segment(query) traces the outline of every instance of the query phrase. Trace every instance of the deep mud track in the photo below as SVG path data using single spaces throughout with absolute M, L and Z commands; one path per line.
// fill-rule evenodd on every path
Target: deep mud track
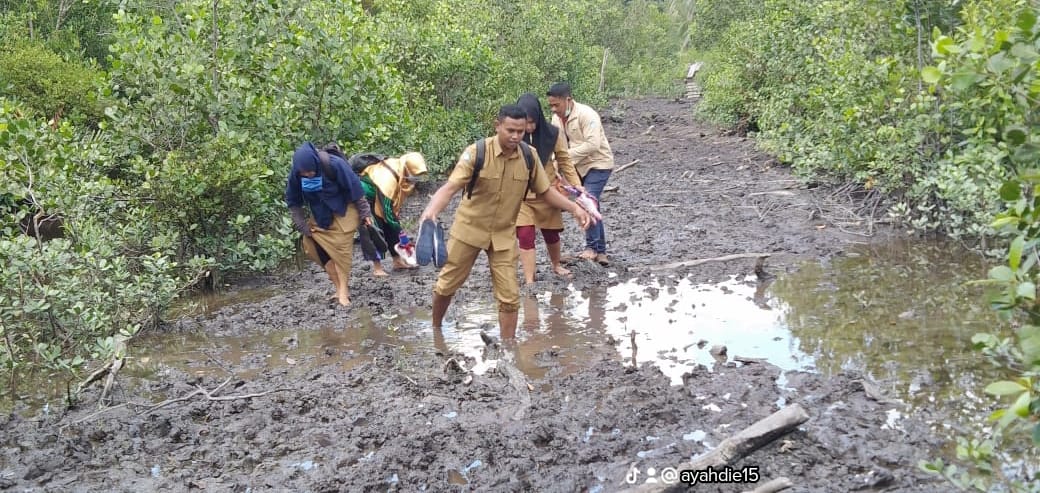
M 412 351 L 389 345 L 375 347 L 366 359 L 330 348 L 304 368 L 266 367 L 263 361 L 223 362 L 224 373 L 198 375 L 189 368 L 166 367 L 147 380 L 124 376 L 114 396 L 118 407 L 98 412 L 98 389 L 87 390 L 76 410 L 16 413 L 0 417 L 0 489 L 15 491 L 510 491 L 611 492 L 630 488 L 627 477 L 641 483 L 669 467 L 677 467 L 783 406 L 797 403 L 809 411 L 810 421 L 730 465 L 736 469 L 755 467 L 761 483 L 781 476 L 791 479 L 794 491 L 945 491 L 948 486 L 918 471 L 916 465 L 943 444 L 912 416 L 897 419 L 901 405 L 877 395 L 859 374 L 828 377 L 780 370 L 766 363 L 722 363 L 693 371 L 676 387 L 654 366 L 633 367 L 620 359 L 611 339 L 597 346 L 581 348 L 589 364 L 573 374 L 557 371 L 559 354 L 579 348 L 546 349 L 535 356 L 546 371 L 544 377 L 520 382 L 507 364 L 480 376 L 463 375 L 444 362 L 454 356 L 470 367 L 476 362 L 442 351 Z M 694 121 L 689 103 L 653 99 L 620 102 L 602 114 L 619 166 L 640 160 L 612 177 L 604 201 L 611 266 L 575 263 L 575 289 L 636 279 L 667 285 L 685 277 L 704 282 L 753 273 L 753 258 L 669 270 L 670 277 L 651 278 L 650 268 L 672 262 L 736 254 L 770 253 L 765 269 L 778 276 L 802 263 L 838 255 L 852 242 L 873 241 L 831 225 L 818 213 L 821 194 L 803 187 L 785 167 L 755 150 L 750 139 L 721 135 L 718 130 Z M 240 284 L 277 288 L 274 297 L 175 321 L 166 330 L 224 335 L 263 333 L 289 328 L 305 331 L 341 324 L 357 310 L 389 315 L 408 307 L 428 307 L 435 274 L 430 268 L 394 274 L 387 280 L 372 280 L 358 253 L 351 288 L 355 308 L 348 312 L 327 303 L 328 283 L 316 266 Z M 486 263 L 478 264 L 459 298 L 491 299 Z M 562 290 L 567 285 L 550 274 L 540 250 L 539 289 Z M 569 218 L 564 250 L 578 252 L 582 238 Z M 698 485 L 695 491 L 745 491 L 756 484 Z M 424 204 L 422 195 L 408 205 L 406 215 L 417 216 Z M 196 393 L 193 397 L 156 408 L 156 404 Z

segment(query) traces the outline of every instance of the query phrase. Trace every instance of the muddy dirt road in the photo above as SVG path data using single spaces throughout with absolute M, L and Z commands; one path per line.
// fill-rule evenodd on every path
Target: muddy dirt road
M 735 469 L 756 468 L 760 484 L 778 477 L 790 478 L 796 491 L 943 491 L 949 487 L 917 471 L 916 464 L 943 445 L 918 420 L 900 416 L 901 405 L 878 394 L 859 374 L 823 378 L 814 374 L 782 371 L 766 362 L 723 362 L 693 370 L 675 387 L 655 366 L 634 366 L 619 357 L 612 337 L 587 346 L 543 348 L 528 355 L 544 370 L 537 378 L 517 372 L 510 362 L 526 343 L 522 328 L 519 343 L 504 346 L 498 368 L 476 375 L 457 371 L 479 363 L 440 344 L 426 351 L 372 341 L 366 357 L 331 346 L 309 361 L 270 365 L 294 339 L 272 343 L 267 357 L 224 362 L 215 347 L 213 360 L 161 367 L 147 378 L 122 377 L 113 408 L 99 413 L 96 388 L 86 392 L 77 410 L 0 415 L 0 489 L 15 491 L 621 491 L 680 465 L 783 406 L 797 403 L 808 411 L 810 421 L 732 464 Z M 765 270 L 777 276 L 803 262 L 839 255 L 852 242 L 876 241 L 848 224 L 836 224 L 826 202 L 840 199 L 837 194 L 804 188 L 783 166 L 754 150 L 752 142 L 693 121 L 689 103 L 654 99 L 625 101 L 603 112 L 618 166 L 640 161 L 612 176 L 604 202 L 611 266 L 575 262 L 573 290 L 637 279 L 661 290 L 685 277 L 704 282 L 742 275 L 754 279 L 752 258 L 669 269 L 652 278 L 651 268 L 672 262 L 747 253 L 771 253 Z M 358 252 L 351 287 L 354 308 L 347 312 L 328 303 L 329 284 L 316 266 L 244 282 L 232 289 L 265 286 L 274 296 L 171 322 L 168 332 L 235 336 L 295 328 L 302 333 L 336 325 L 350 332 L 356 312 L 374 319 L 428 306 L 435 272 L 429 267 L 373 281 Z M 486 263 L 479 261 L 456 303 L 491 299 Z M 538 291 L 566 290 L 569 284 L 551 275 L 540 249 Z M 576 350 L 589 363 L 577 372 L 560 372 L 559 359 Z M 697 485 L 695 491 L 745 491 L 757 483 Z M 577 253 L 583 241 L 569 218 L 564 250 Z M 427 319 L 391 329 L 431 338 Z M 410 203 L 406 215 L 416 217 L 424 204 L 421 198 Z M 218 372 L 195 372 L 191 365 L 218 367 Z

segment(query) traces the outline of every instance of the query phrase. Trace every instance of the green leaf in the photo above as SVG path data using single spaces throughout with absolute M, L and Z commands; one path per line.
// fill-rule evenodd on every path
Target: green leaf
M 961 71 L 956 73 L 952 76 L 950 85 L 953 90 L 958 91 L 963 91 L 973 86 L 981 79 L 980 75 L 974 72 L 965 71 Z
M 948 55 L 952 53 L 957 53 L 961 52 L 961 48 L 957 45 L 955 43 L 953 39 L 947 36 L 942 36 L 936 41 L 935 46 L 937 52 L 941 55 Z
M 1026 141 L 1027 135 L 1027 129 L 1020 125 L 1014 125 L 1007 128 L 1004 133 L 1004 139 L 1010 144 L 1016 146 L 1022 145 Z
M 1009 409 L 1013 413 L 1019 417 L 1025 418 L 1029 416 L 1029 407 L 1031 399 L 1031 394 L 1028 392 L 1022 392 Z
M 1033 442 L 1035 446 L 1040 447 L 1040 424 L 1038 424 L 1033 427 L 1032 436 Z
M 936 84 L 940 80 L 942 75 L 941 71 L 937 68 L 933 66 L 929 66 L 922 69 L 921 74 L 923 81 L 929 84 Z
M 1026 364 L 1035 365 L 1040 359 L 1040 328 L 1033 326 L 1026 326 L 1018 330 L 1018 334 L 1021 348 L 1025 362 Z
M 1035 300 L 1036 296 L 1036 287 L 1034 283 L 1030 282 L 1022 282 L 1016 289 L 1016 293 L 1018 297 L 1027 299 L 1028 300 Z
M 971 340 L 975 349 L 981 349 L 985 347 L 994 346 L 999 344 L 999 339 L 995 335 L 988 333 L 976 333 Z
M 1014 272 L 1009 267 L 1005 266 L 997 266 L 992 268 L 989 272 L 989 278 L 999 281 L 1004 282 L 1010 282 L 1014 277 Z
M 1016 62 L 1007 58 L 1003 52 L 999 52 L 989 58 L 987 62 L 987 69 L 996 74 L 1002 74 L 1016 65 Z
M 1036 14 L 1030 9 L 1026 9 L 1021 13 L 1020 13 L 1016 21 L 1016 25 L 1022 30 L 1027 32 L 1031 32 L 1036 23 L 1037 19 Z
M 1024 248 L 1025 240 L 1023 236 L 1019 236 L 1013 240 L 1010 246 L 1008 255 L 1009 265 L 1011 269 L 1017 271 L 1021 263 L 1022 252 Z
M 1011 202 L 1021 198 L 1021 186 L 1019 182 L 1015 180 L 1011 180 L 1004 182 L 999 191 L 999 195 L 1004 201 Z
M 1019 222 L 1019 218 L 1015 216 L 1006 216 L 1004 217 L 1000 217 L 993 221 L 990 226 L 994 229 L 999 230 L 1009 226 L 1015 225 Z
M 1013 159 L 1020 164 L 1029 164 L 1036 163 L 1040 158 L 1040 146 L 1033 143 L 1026 143 L 1016 148 L 1013 154 Z
M 1015 43 L 1010 51 L 1011 55 L 1016 57 L 1026 62 L 1031 62 L 1040 56 L 1034 48 L 1027 44 L 1023 43 Z
M 972 37 L 968 42 L 968 48 L 970 51 L 978 53 L 984 51 L 986 47 L 986 40 L 984 36 L 981 31 L 977 30 Z
M 1013 395 L 1029 390 L 1017 382 L 1009 381 L 1004 380 L 992 383 L 987 386 L 984 391 L 985 393 L 998 396 Z

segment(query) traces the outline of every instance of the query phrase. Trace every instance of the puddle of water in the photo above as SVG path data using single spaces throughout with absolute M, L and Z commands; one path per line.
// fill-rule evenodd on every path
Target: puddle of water
M 756 283 L 754 278 L 730 278 L 714 284 L 695 284 L 686 279 L 663 277 L 644 285 L 632 282 L 584 291 L 543 292 L 523 299 L 518 342 L 512 350 L 516 365 L 532 379 L 541 379 L 556 365 L 566 373 L 582 368 L 593 352 L 603 352 L 607 341 L 615 341 L 616 357 L 628 364 L 655 363 L 675 384 L 695 365 L 713 366 L 711 346 L 726 345 L 729 357 L 763 358 L 784 369 L 816 371 L 828 376 L 847 369 L 862 372 L 879 381 L 883 391 L 917 406 L 957 403 L 951 412 L 961 420 L 982 421 L 992 402 L 980 394 L 985 383 L 998 377 L 969 345 L 973 333 L 999 326 L 980 289 L 967 287 L 964 282 L 985 277 L 987 262 L 949 244 L 915 241 L 855 252 L 828 265 L 811 263 L 769 285 Z M 211 337 L 204 334 L 150 334 L 136 341 L 133 361 L 124 371 L 142 376 L 158 374 L 170 366 L 201 374 L 224 376 L 229 370 L 244 378 L 265 370 L 282 369 L 302 373 L 315 364 L 334 362 L 346 370 L 364 360 L 369 349 L 390 344 L 409 351 L 456 350 L 479 359 L 483 345 L 479 333 L 482 327 L 497 336 L 497 310 L 488 292 L 483 300 L 461 300 L 450 309 L 443 331 L 432 332 L 427 309 L 410 307 L 391 317 L 373 317 L 360 308 L 344 326 L 308 331 L 291 329 L 231 337 Z M 269 288 L 203 300 L 210 311 L 274 294 Z M 51 395 L 57 401 L 64 389 Z
M 971 346 L 970 339 L 977 332 L 996 330 L 1003 325 L 987 304 L 983 289 L 965 285 L 970 281 L 985 278 L 988 266 L 984 259 L 948 243 L 924 242 L 899 242 L 879 247 L 861 250 L 828 266 L 808 264 L 790 276 L 778 280 L 772 288 L 773 293 L 784 305 L 783 321 L 798 344 L 798 350 L 811 356 L 818 371 L 826 375 L 852 369 L 868 375 L 882 384 L 882 390 L 916 405 L 953 401 L 966 403 L 965 413 L 976 415 L 984 411 L 989 399 L 981 396 L 985 383 L 1000 377 Z
M 424 315 L 417 309 L 403 312 L 397 315 L 373 317 L 367 310 L 358 309 L 347 323 L 338 327 L 324 327 L 319 330 L 299 330 L 291 329 L 235 336 L 210 336 L 204 333 L 172 334 L 144 334 L 137 341 L 133 359 L 126 369 L 129 374 L 146 377 L 162 371 L 167 367 L 176 367 L 200 375 L 233 373 L 242 378 L 250 378 L 262 371 L 282 369 L 303 373 L 316 364 L 334 362 L 345 371 L 368 359 L 367 355 L 372 349 L 388 345 L 405 348 L 412 348 L 424 345 L 416 342 L 417 334 L 400 330 L 399 326 Z
M 170 320 L 185 316 L 202 315 L 210 316 L 222 309 L 228 307 L 233 311 L 236 305 L 253 302 L 264 301 L 280 293 L 281 289 L 274 287 L 264 287 L 260 288 L 251 288 L 239 290 L 231 293 L 218 292 L 209 292 L 192 296 L 174 304 L 169 311 L 168 316 Z

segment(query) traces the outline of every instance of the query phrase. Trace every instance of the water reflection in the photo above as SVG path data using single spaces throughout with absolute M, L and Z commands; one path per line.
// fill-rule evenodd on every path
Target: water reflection
M 970 339 L 975 332 L 994 330 L 1000 322 L 986 304 L 981 289 L 968 286 L 966 282 L 985 277 L 986 264 L 982 258 L 947 244 L 917 242 L 892 244 L 859 251 L 830 265 L 808 264 L 792 275 L 778 280 L 772 290 L 786 305 L 783 321 L 799 344 L 797 349 L 812 356 L 818 370 L 827 375 L 848 369 L 861 372 L 886 385 L 889 392 L 917 404 L 965 397 L 974 401 L 986 381 L 996 377 L 970 347 Z

